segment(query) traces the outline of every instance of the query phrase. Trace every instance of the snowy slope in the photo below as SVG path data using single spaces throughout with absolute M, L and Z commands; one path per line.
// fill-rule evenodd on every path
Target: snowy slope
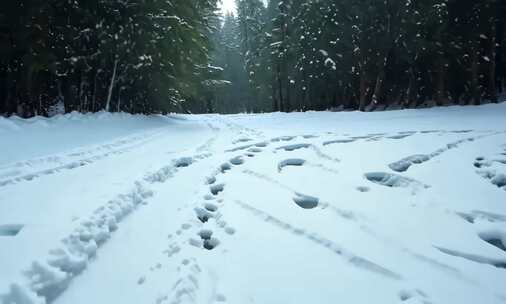
M 108 114 L 63 116 L 52 119 L 0 119 L 0 143 L 8 142 L 8 153 L 0 155 L 0 303 L 331 303 L 506 303 L 506 104 L 473 107 L 459 107 L 374 113 L 311 113 L 150 117 Z

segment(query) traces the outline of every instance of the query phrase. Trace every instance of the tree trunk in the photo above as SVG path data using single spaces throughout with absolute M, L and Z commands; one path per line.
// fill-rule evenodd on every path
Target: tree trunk
M 436 105 L 439 106 L 443 105 L 446 100 L 446 96 L 445 91 L 446 93 L 445 78 L 445 63 L 443 59 L 440 59 L 438 63 L 437 71 L 436 84 Z
M 279 63 L 277 65 L 277 76 L 279 100 L 278 99 L 279 105 L 279 110 L 282 111 L 284 110 L 283 106 L 284 106 L 283 92 L 283 88 L 281 76 L 281 67 Z
M 414 68 L 411 66 L 408 71 L 409 77 L 409 82 L 408 87 L 406 91 L 404 101 L 402 105 L 402 108 L 404 108 L 411 104 L 413 100 L 413 92 L 415 92 L 416 78 L 416 76 L 414 72 Z
M 286 101 L 285 110 L 286 112 L 290 112 L 291 110 L 291 94 L 290 85 L 291 87 L 290 79 L 287 80 L 286 91 Z
M 91 105 L 90 106 L 92 112 L 96 111 L 97 107 L 96 104 L 97 90 L 98 82 L 98 78 L 100 73 L 100 69 L 95 72 L 94 79 L 93 89 Z
M 107 99 L 105 109 L 105 111 L 109 112 L 110 110 L 110 106 L 112 94 L 116 77 L 116 76 L 118 61 L 119 60 L 115 59 L 114 64 L 113 71 L 110 82 L 109 86 Z
M 8 85 L 8 76 L 7 65 L 0 65 L 0 115 L 3 114 L 8 114 L 7 111 L 7 99 L 8 93 L 7 93 L 9 88 Z
M 497 97 L 496 78 L 496 37 L 497 33 L 496 27 L 495 18 L 491 18 L 491 36 L 489 56 L 490 63 L 489 64 L 489 71 L 488 92 L 488 96 L 491 102 L 497 103 L 498 101 Z
M 373 111 L 377 105 L 382 93 L 383 84 L 385 76 L 385 68 L 386 67 L 382 66 L 379 72 L 377 77 L 374 91 L 370 105 L 370 110 Z
M 117 112 L 120 112 L 121 110 L 121 94 L 123 87 L 120 87 L 119 90 L 118 95 L 117 108 Z
M 479 50 L 477 45 L 472 51 L 472 58 L 470 70 L 471 81 L 470 85 L 471 93 L 471 99 L 470 103 L 474 105 L 479 105 L 480 103 L 480 94 L 479 85 L 478 70 Z
M 359 100 L 359 111 L 364 111 L 366 103 L 367 95 L 367 82 L 364 71 L 361 71 L 360 77 Z
M 74 105 L 74 97 L 72 93 L 70 81 L 68 76 L 62 76 L 60 80 L 61 91 L 63 98 L 65 113 L 69 113 L 75 110 Z

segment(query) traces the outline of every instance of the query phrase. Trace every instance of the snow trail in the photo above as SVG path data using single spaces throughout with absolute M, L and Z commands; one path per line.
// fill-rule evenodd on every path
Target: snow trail
M 375 113 L 306 113 L 247 115 L 219 115 L 155 117 L 145 120 L 127 116 L 112 119 L 114 125 L 99 127 L 109 130 L 144 121 L 142 130 L 130 135 L 115 131 L 95 142 L 83 139 L 42 150 L 54 152 L 39 155 L 32 151 L 0 164 L 0 249 L 0 299 L 1 304 L 165 303 L 333 303 L 337 300 L 352 303 L 370 303 L 372 297 L 378 303 L 503 303 L 506 296 L 504 290 L 506 251 L 505 159 L 506 151 L 506 104 Z M 68 126 L 67 119 L 43 121 L 51 128 L 36 131 L 42 136 L 52 136 L 58 125 Z M 0 118 L 0 125 L 10 125 L 22 138 L 25 124 Z M 26 136 L 9 148 L 21 151 L 35 131 L 26 131 Z M 84 136 L 87 125 L 68 127 Z

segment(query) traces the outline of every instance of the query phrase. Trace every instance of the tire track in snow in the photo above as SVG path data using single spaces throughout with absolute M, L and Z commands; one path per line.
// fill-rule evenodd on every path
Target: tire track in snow
M 459 270 L 436 260 L 418 253 L 416 253 L 406 248 L 397 246 L 397 244 L 391 242 L 380 236 L 372 229 L 362 223 L 359 228 L 365 233 L 384 244 L 390 247 L 395 246 L 401 251 L 409 255 L 414 258 L 439 269 L 445 273 L 466 281 L 470 281 L 461 274 Z M 341 218 L 355 222 L 364 216 L 355 214 L 353 211 L 338 208 L 328 203 L 320 203 L 320 206 L 324 209 L 328 207 L 336 213 Z M 297 193 L 295 190 L 288 186 L 283 184 L 269 176 L 247 169 L 242 172 L 248 175 L 268 182 L 276 186 L 292 192 Z M 266 214 L 263 210 L 255 209 Z
M 164 182 L 171 178 L 181 169 L 189 166 L 194 162 L 207 158 L 211 154 L 198 154 L 193 156 L 174 159 L 170 165 L 165 166 L 154 172 L 146 174 L 144 178 L 135 182 L 133 187 L 127 192 L 117 195 L 115 199 L 109 201 L 94 211 L 88 218 L 84 220 L 66 237 L 62 241 L 61 246 L 50 250 L 47 256 L 35 261 L 23 272 L 22 281 L 11 282 L 7 294 L 0 294 L 1 303 L 44 303 L 51 302 L 67 289 L 71 281 L 85 269 L 100 248 L 118 228 L 119 223 L 141 206 L 147 204 L 147 200 L 154 195 L 149 185 Z
M 367 271 L 372 272 L 387 278 L 397 280 L 401 280 L 402 276 L 392 271 L 365 258 L 356 255 L 352 253 L 338 244 L 313 232 L 307 232 L 306 229 L 293 226 L 265 212 L 239 200 L 235 200 L 234 203 L 266 222 L 291 233 L 296 236 L 306 239 L 330 251 L 344 259 L 353 266 Z
M 502 151 L 498 152 L 493 156 L 485 157 L 481 156 L 476 158 L 473 164 L 476 169 L 477 167 L 476 173 L 482 177 L 487 180 L 493 185 L 506 191 L 506 171 L 503 165 L 506 165 L 506 148 L 502 148 Z M 505 145 L 502 146 L 505 147 Z
M 303 194 L 296 190 L 268 176 L 254 171 L 249 169 L 246 169 L 241 172 L 250 176 L 270 183 L 278 187 L 286 190 L 294 194 L 294 198 L 299 197 L 308 197 L 313 198 L 313 197 Z M 314 198 L 318 200 L 318 206 L 322 209 L 326 209 L 328 208 L 338 215 L 340 217 L 346 219 L 355 221 L 359 217 L 356 213 L 352 211 L 339 208 L 330 203 L 321 201 L 317 198 Z
M 292 152 L 301 149 L 309 148 L 312 149 L 319 158 L 329 161 L 334 161 L 332 162 L 340 163 L 340 161 L 338 158 L 334 158 L 331 156 L 325 153 L 314 144 L 310 143 L 297 143 L 299 144 L 284 145 L 276 148 L 276 150 L 284 150 L 288 152 Z
M 449 150 L 458 148 L 461 145 L 468 142 L 474 142 L 474 141 L 488 137 L 506 133 L 506 132 L 492 132 L 494 133 L 470 137 L 462 139 L 449 143 L 444 147 L 432 152 L 428 154 L 417 154 L 406 157 L 398 161 L 392 163 L 388 165 L 391 170 L 398 172 L 405 172 L 412 166 L 421 164 L 441 155 Z
M 162 128 L 148 135 L 144 134 L 125 138 L 110 143 L 104 144 L 92 149 L 77 151 L 61 155 L 57 155 L 31 160 L 16 163 L 16 164 L 3 167 L 0 172 L 0 176 L 8 176 L 23 175 L 1 180 L 0 181 L 0 187 L 4 187 L 9 185 L 13 185 L 22 182 L 28 182 L 43 176 L 56 174 L 65 170 L 70 170 L 85 166 L 112 156 L 124 154 L 153 140 L 167 128 Z M 22 173 L 20 170 L 23 168 L 48 163 L 57 163 L 68 158 L 72 158 L 86 155 L 92 155 L 82 159 L 72 160 L 68 160 L 64 163 L 59 165 L 35 171 Z M 101 153 L 104 149 L 106 152 Z M 2 174 L 2 172 L 8 171 Z
M 216 141 L 218 139 L 219 135 L 221 129 L 218 127 L 213 125 L 211 122 L 207 121 L 206 124 L 213 134 L 205 143 L 198 147 L 197 147 L 196 151 L 199 152 L 210 151 L 211 147 Z

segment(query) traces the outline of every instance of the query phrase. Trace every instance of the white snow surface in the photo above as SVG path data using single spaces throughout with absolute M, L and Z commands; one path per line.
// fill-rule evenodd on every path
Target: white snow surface
M 57 304 L 222 303 L 444 303 L 506 303 L 506 103 L 473 107 L 456 107 L 371 113 L 342 113 L 320 112 L 249 115 L 189 115 L 147 116 L 109 113 L 60 115 L 49 119 L 0 118 L 0 304 L 53 303 Z

